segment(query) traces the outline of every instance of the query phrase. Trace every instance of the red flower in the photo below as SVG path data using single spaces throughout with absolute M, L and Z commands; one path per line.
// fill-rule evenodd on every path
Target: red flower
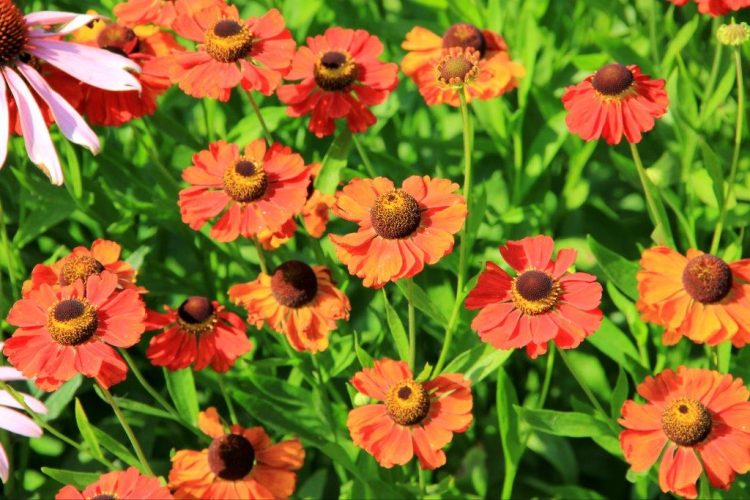
M 135 467 L 131 467 L 124 471 L 116 471 L 107 473 L 100 476 L 98 480 L 79 492 L 73 485 L 67 485 L 57 493 L 54 500 L 74 500 L 107 499 L 111 498 L 119 500 L 168 500 L 173 498 L 168 488 L 161 485 L 158 478 L 141 475 Z
M 280 229 L 273 231 L 269 229 L 265 229 L 259 232 L 256 237 L 264 250 L 272 251 L 277 249 L 291 239 L 294 235 L 297 229 L 297 225 L 294 220 L 294 218 L 291 218 L 282 225 Z
M 577 85 L 567 88 L 562 98 L 563 105 L 567 111 L 566 122 L 570 131 L 587 141 L 594 140 L 604 137 L 608 144 L 618 144 L 624 135 L 629 143 L 641 142 L 642 132 L 650 131 L 655 126 L 655 119 L 660 117 L 666 112 L 669 101 L 664 86 L 664 80 L 654 80 L 643 74 L 637 65 L 626 66 L 616 63 L 606 65 Z
M 552 238 L 545 236 L 538 236 L 510 242 L 499 248 L 502 256 L 518 275 L 512 277 L 493 262 L 487 262 L 487 268 L 480 276 L 476 286 L 469 294 L 465 303 L 466 309 L 482 309 L 472 322 L 472 328 L 478 332 L 482 340 L 499 349 L 508 349 L 526 347 L 527 353 L 533 358 L 546 352 L 548 342 L 553 340 L 559 348 L 568 349 L 575 348 L 588 336 L 598 329 L 603 314 L 599 308 L 603 289 L 594 276 L 586 273 L 569 273 L 568 269 L 576 261 L 576 251 L 572 249 L 560 249 L 557 261 L 552 260 L 554 245 Z
M 299 84 L 283 85 L 278 92 L 279 100 L 288 105 L 287 114 L 296 117 L 311 114 L 309 129 L 319 137 L 330 135 L 335 131 L 335 118 L 346 118 L 349 129 L 353 132 L 363 132 L 377 121 L 368 108 L 383 102 L 398 83 L 398 65 L 391 63 L 383 63 L 377 59 L 383 50 L 383 45 L 377 37 L 363 30 L 354 30 L 332 27 L 322 35 L 307 38 L 307 46 L 300 47 L 293 59 L 291 70 L 285 77 L 289 80 L 302 80 Z
M 723 15 L 731 11 L 737 11 L 746 7 L 750 7 L 750 0 L 694 0 L 698 7 L 699 12 L 713 16 L 718 16 Z M 683 6 L 687 4 L 688 0 L 666 0 L 678 6 Z
M 105 271 L 98 275 L 91 275 L 85 283 L 79 279 L 71 286 L 54 289 L 45 283 L 37 290 L 31 291 L 27 297 L 15 303 L 8 314 L 7 321 L 18 329 L 5 343 L 3 351 L 11 363 L 29 378 L 36 377 L 35 383 L 42 389 L 49 391 L 55 390 L 77 373 L 94 378 L 104 387 L 109 387 L 124 380 L 127 374 L 127 366 L 111 346 L 127 348 L 138 342 L 145 328 L 146 309 L 137 291 L 130 289 L 118 291 L 118 280 L 115 274 Z
M 166 314 L 149 311 L 146 323 L 146 330 L 166 330 L 151 339 L 147 352 L 148 357 L 154 365 L 166 367 L 173 371 L 185 368 L 193 364 L 193 370 L 204 370 L 209 364 L 216 372 L 226 372 L 232 367 L 237 358 L 250 351 L 253 346 L 246 336 L 246 325 L 238 315 L 228 311 L 216 301 L 209 301 L 206 297 L 195 296 L 187 299 L 175 310 L 165 306 Z
M 133 27 L 134 26 L 152 23 L 162 27 L 170 28 L 176 17 L 175 3 L 174 0 L 128 0 L 114 6 L 114 13 L 118 20 L 127 26 Z

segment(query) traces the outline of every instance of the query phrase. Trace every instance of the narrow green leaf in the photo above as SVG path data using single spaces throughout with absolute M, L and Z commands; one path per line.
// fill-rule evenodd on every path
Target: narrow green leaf
M 99 480 L 100 474 L 98 473 L 83 472 L 68 470 L 45 467 L 41 467 L 41 471 L 46 475 L 64 485 L 72 485 L 81 490 L 85 488 L 89 485 Z
M 384 304 L 388 326 L 393 338 L 395 346 L 401 360 L 409 360 L 409 343 L 407 335 L 402 322 L 394 308 L 390 304 L 385 289 L 383 289 L 383 294 Z
M 612 392 L 611 403 L 611 415 L 613 419 L 619 418 L 622 406 L 627 398 L 629 393 L 629 384 L 626 372 L 621 365 L 619 367 L 618 377 L 614 388 Z
M 588 414 L 576 412 L 565 412 L 549 410 L 536 410 L 514 405 L 515 410 L 520 418 L 530 425 L 535 430 L 553 435 L 569 437 L 588 437 L 612 436 L 611 428 L 604 422 Z
M 641 380 L 649 374 L 647 369 L 641 364 L 637 349 L 627 335 L 606 317 L 604 317 L 598 331 L 586 339 L 595 347 L 604 354 L 612 359 L 630 373 L 635 380 Z
M 346 128 L 335 138 L 321 164 L 320 174 L 314 179 L 315 187 L 323 193 L 334 194 L 341 179 L 341 170 L 347 166 L 348 158 L 352 145 L 352 136 L 350 131 Z
M 164 374 L 168 391 L 175 406 L 179 414 L 185 416 L 187 421 L 196 426 L 199 408 L 192 370 L 189 368 L 176 371 L 171 371 L 164 368 Z
M 436 306 L 434 302 L 422 288 L 417 283 L 413 281 L 412 286 L 412 301 L 416 309 L 420 310 L 437 323 L 444 325 L 447 323 L 447 319 L 444 313 Z M 408 296 L 405 280 L 398 280 L 396 284 L 400 291 L 406 296 Z
M 369 368 L 373 366 L 373 359 L 365 350 L 361 348 L 360 344 L 359 333 L 356 331 L 354 331 L 354 339 L 355 353 L 360 364 L 362 368 Z
M 75 408 L 74 412 L 77 425 L 83 439 L 93 456 L 101 459 L 103 456 L 99 443 L 91 427 L 86 414 L 78 398 L 75 398 Z
M 496 412 L 498 416 L 498 423 L 505 468 L 505 475 L 503 485 L 503 492 L 509 494 L 513 484 L 524 449 L 520 439 L 518 416 L 513 408 L 517 407 L 518 399 L 512 381 L 503 368 L 499 368 L 497 374 L 496 405 Z
M 102 447 L 127 464 L 142 470 L 142 465 L 138 459 L 123 445 L 111 436 L 95 426 L 91 425 L 93 431 L 96 438 Z
M 612 281 L 629 297 L 633 300 L 638 300 L 637 282 L 636 275 L 639 268 L 637 263 L 628 260 L 597 242 L 590 234 L 587 239 L 589 248 L 596 258 L 598 263 L 608 280 Z
M 47 415 L 40 415 L 46 421 L 53 421 L 67 408 L 69 403 L 73 400 L 76 392 L 82 383 L 82 375 L 76 375 L 75 377 L 67 381 L 57 390 L 51 395 L 44 402 L 48 409 Z

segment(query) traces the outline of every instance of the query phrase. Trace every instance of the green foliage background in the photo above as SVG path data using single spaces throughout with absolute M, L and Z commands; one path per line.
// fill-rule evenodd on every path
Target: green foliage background
M 518 90 L 498 100 L 473 103 L 475 185 L 471 234 L 475 240 L 470 277 L 476 276 L 487 260 L 499 261 L 499 243 L 541 233 L 554 235 L 558 247 L 575 247 L 579 252 L 578 269 L 596 273 L 606 286 L 603 328 L 569 357 L 614 416 L 643 376 L 683 363 L 706 365 L 702 350 L 685 342 L 668 351 L 661 345 L 660 332 L 642 323 L 634 309 L 636 263 L 641 249 L 650 245 L 650 225 L 635 168 L 626 146 L 586 143 L 567 133 L 560 97 L 564 89 L 612 60 L 640 66 L 646 74 L 666 79 L 671 108 L 640 145 L 641 155 L 669 208 L 679 248 L 707 248 L 718 214 L 725 175 L 729 167 L 736 109 L 734 71 L 728 50 L 715 56 L 715 20 L 658 0 L 236 0 L 244 15 L 255 15 L 278 6 L 298 43 L 332 25 L 365 29 L 379 36 L 387 47 L 382 60 L 401 61 L 403 35 L 417 24 L 439 32 L 460 20 L 501 32 L 528 73 Z M 182 224 L 176 202 L 181 170 L 190 164 L 191 155 L 219 137 L 242 145 L 260 136 L 260 126 L 244 96 L 236 92 L 228 104 L 195 101 L 174 88 L 163 97 L 157 115 L 119 128 L 99 130 L 104 149 L 97 158 L 55 136 L 68 179 L 63 189 L 54 187 L 26 158 L 21 139 L 13 139 L 10 158 L 0 175 L 0 317 L 5 317 L 35 263 L 55 260 L 71 249 L 102 237 L 119 241 L 129 261 L 140 269 L 139 282 L 149 289 L 148 306 L 177 305 L 188 295 L 208 295 L 226 303 L 228 286 L 257 277 L 257 257 L 250 241 L 218 244 Z M 469 327 L 473 313 L 464 311 L 452 350 L 453 368 L 474 380 L 475 422 L 467 433 L 454 437 L 445 467 L 427 476 L 430 497 L 497 498 L 506 469 L 502 451 L 519 459 L 515 493 L 520 497 L 638 498 L 659 496 L 654 476 L 627 476 L 617 441 L 618 425 L 596 417 L 564 365 L 556 364 L 546 408 L 573 413 L 562 415 L 536 411 L 546 360 L 487 349 Z M 398 356 L 391 333 L 405 317 L 406 302 L 398 286 L 386 287 L 393 314 L 387 322 L 383 294 L 362 288 L 335 260 L 329 242 L 322 240 L 326 258 L 352 302 L 352 320 L 332 336 L 332 347 L 318 358 L 327 381 L 323 395 L 316 387 L 310 355 L 290 355 L 277 334 L 248 328 L 257 349 L 223 378 L 243 423 L 265 425 L 276 439 L 291 434 L 302 438 L 309 456 L 299 476 L 298 497 L 374 497 L 415 496 L 417 489 L 415 465 L 386 471 L 351 443 L 344 423 L 355 391 L 345 383 L 368 357 Z M 14 453 L 15 474 L 2 493 L 11 497 L 49 498 L 61 486 L 57 479 L 87 483 L 92 479 L 40 468 L 101 472 L 101 466 L 91 459 L 97 444 L 123 467 L 132 460 L 124 434 L 90 382 L 76 379 L 45 400 L 52 412 L 45 418 L 80 443 L 79 428 L 90 428 L 74 413 L 74 392 L 94 429 L 80 454 L 49 435 L 32 441 L 3 437 Z M 461 114 L 447 106 L 428 108 L 410 80 L 402 79 L 397 90 L 375 111 L 379 122 L 361 137 L 378 173 L 399 181 L 414 173 L 462 179 Z M 169 472 L 169 450 L 205 446 L 195 434 L 166 418 L 132 376 L 114 390 L 158 474 Z M 318 140 L 273 97 L 262 99 L 262 112 L 275 137 L 302 154 L 307 162 L 322 161 L 343 181 L 368 174 L 347 134 Z M 418 276 L 418 366 L 436 361 L 454 294 L 456 252 Z M 144 356 L 149 334 L 131 353 L 151 383 L 173 400 L 188 427 L 198 408 L 215 405 L 228 417 L 215 374 L 182 372 L 170 378 L 170 392 L 161 371 L 149 366 Z M 743 231 L 750 209 L 750 178 L 744 153 L 721 254 L 730 261 L 747 254 L 748 240 Z M 21 7 L 27 11 L 47 9 L 111 12 L 114 0 L 34 0 Z M 273 265 L 293 257 L 315 262 L 311 245 L 301 236 L 269 256 Z M 750 357 L 743 351 L 732 355 L 730 372 L 749 379 Z M 727 497 L 746 497 L 746 478 L 741 478 Z M 352 225 L 334 220 L 328 231 L 342 234 Z M 333 415 L 325 413 L 324 398 L 332 400 Z M 5 338 L 13 332 L 7 323 L 0 322 Z M 520 457 L 521 442 L 528 437 L 528 450 Z

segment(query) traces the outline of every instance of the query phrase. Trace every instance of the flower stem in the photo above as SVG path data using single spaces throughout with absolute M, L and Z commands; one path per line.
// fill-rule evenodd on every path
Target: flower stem
M 142 373 L 128 353 L 125 349 L 117 349 L 126 362 L 134 375 L 144 389 L 148 392 L 150 396 L 168 412 L 174 416 L 177 416 L 177 412 L 175 408 L 168 403 L 158 392 L 155 388 L 148 383 Z
M 664 242 L 658 243 L 665 243 L 672 248 L 675 248 L 668 219 L 663 204 L 653 196 L 653 187 L 641 160 L 636 144 L 630 142 L 630 147 L 632 155 L 643 189 L 647 204 L 649 215 L 655 227 L 660 228 Z
M 326 391 L 323 373 L 315 354 L 311 353 L 310 356 L 317 376 L 312 378 L 316 381 L 317 389 L 321 397 L 326 415 L 326 419 L 328 422 L 334 442 L 338 444 L 338 435 L 331 402 Z
M 419 498 L 421 499 L 425 497 L 426 489 L 424 473 L 424 470 L 420 467 L 419 463 L 416 463 L 416 466 L 418 474 L 419 494 Z
M 245 92 L 252 107 L 257 116 L 265 137 L 267 142 L 269 145 L 273 143 L 273 138 L 262 115 L 259 107 L 252 94 L 252 92 L 246 89 Z
M 408 308 L 408 321 L 409 343 L 409 365 L 413 373 L 415 373 L 416 355 L 416 333 L 415 310 L 413 302 L 413 290 L 414 288 L 413 279 L 410 278 L 406 280 L 406 284 Z
M 714 254 L 718 251 L 722 232 L 728 211 L 728 207 L 734 187 L 739 161 L 742 132 L 744 120 L 744 86 L 741 61 L 741 54 L 739 46 L 735 46 L 734 50 L 737 90 L 738 94 L 737 101 L 737 110 L 734 149 L 728 182 L 724 192 L 720 214 L 712 239 L 710 254 Z
M 598 411 L 604 416 L 608 415 L 596 398 L 593 393 L 580 376 L 569 360 L 564 349 L 559 349 L 560 356 L 563 361 L 581 388 L 597 411 Z
M 220 391 L 225 401 L 230 417 L 232 424 L 237 424 L 238 421 L 234 406 L 231 399 L 228 394 L 225 387 L 224 378 L 222 374 L 218 374 L 217 378 Z
M 8 297 L 15 297 L 18 290 L 16 275 L 15 259 L 11 252 L 11 249 L 4 219 L 4 213 L 2 200 L 0 197 L 0 238 L 2 239 L 3 251 L 5 255 L 8 268 L 8 274 L 11 287 L 11 292 Z
M 155 476 L 155 475 L 133 431 L 109 390 L 100 384 L 99 387 L 105 397 L 105 398 L 112 408 L 116 416 L 127 436 L 137 456 L 143 467 L 144 472 L 148 475 Z
M 252 238 L 255 245 L 261 270 L 265 274 L 269 274 L 266 260 L 264 251 L 261 244 L 257 238 Z
M 470 244 L 467 223 L 465 223 L 460 234 L 459 264 L 457 277 L 456 296 L 446 330 L 442 349 L 437 363 L 434 370 L 435 375 L 441 372 L 446 362 L 452 341 L 453 335 L 459 319 L 464 297 L 464 289 L 467 271 L 467 263 L 470 250 Z M 467 103 L 463 92 L 459 92 L 461 113 L 463 124 L 464 170 L 464 177 L 463 192 L 467 207 L 470 206 L 472 171 L 471 155 L 472 129 Z
M 366 150 L 363 146 L 357 134 L 351 134 L 353 141 L 367 172 L 370 177 L 378 177 L 374 169 L 368 154 Z

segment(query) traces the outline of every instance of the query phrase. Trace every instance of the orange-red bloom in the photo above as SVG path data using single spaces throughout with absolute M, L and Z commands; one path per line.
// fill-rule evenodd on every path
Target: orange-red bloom
M 364 286 L 380 288 L 388 282 L 411 277 L 422 271 L 425 264 L 434 264 L 452 251 L 454 243 L 453 235 L 461 229 L 466 219 L 467 209 L 463 196 L 454 193 L 460 186 L 446 179 L 432 179 L 428 176 L 411 176 L 404 181 L 400 189 L 395 188 L 393 182 L 383 177 L 372 179 L 354 179 L 340 192 L 333 210 L 338 216 L 358 224 L 358 232 L 341 236 L 329 235 L 339 259 L 348 266 L 349 272 L 363 279 Z
M 148 357 L 154 365 L 166 367 L 171 370 L 178 370 L 193 365 L 193 370 L 202 370 L 210 365 L 216 372 L 226 372 L 232 367 L 237 358 L 250 351 L 253 346 L 246 336 L 246 325 L 238 315 L 228 311 L 216 301 L 212 301 L 200 296 L 194 296 L 185 300 L 176 310 L 165 306 L 166 314 L 149 311 L 146 323 L 146 330 L 165 330 L 151 339 L 147 352 Z
M 214 407 L 199 414 L 198 424 L 200 429 L 213 440 L 209 447 L 200 451 L 180 450 L 172 457 L 172 468 L 169 474 L 170 487 L 177 498 L 212 499 L 216 500 L 257 499 L 285 499 L 292 495 L 296 486 L 296 471 L 302 467 L 305 454 L 300 441 L 295 439 L 273 444 L 262 427 L 245 428 L 239 425 L 232 425 L 227 432 Z
M 571 349 L 577 347 L 584 339 L 598 329 L 603 315 L 599 308 L 603 289 L 593 275 L 579 272 L 569 273 L 568 269 L 575 263 L 577 252 L 573 249 L 562 249 L 558 252 L 557 261 L 553 260 L 554 241 L 550 237 L 541 235 L 510 242 L 499 248 L 503 258 L 517 274 L 513 277 L 492 262 L 487 262 L 486 270 L 481 274 L 476 286 L 468 295 L 465 305 L 468 309 L 482 309 L 472 322 L 472 328 L 478 332 L 482 340 L 499 349 L 525 348 L 532 358 L 547 352 L 548 341 L 552 341 L 561 349 Z
M 637 305 L 643 319 L 665 327 L 663 342 L 668 345 L 676 344 L 683 335 L 696 343 L 717 344 L 729 339 L 738 347 L 750 342 L 750 259 L 739 260 L 730 264 L 717 257 L 695 250 L 689 250 L 686 257 L 664 246 L 658 246 L 644 251 L 640 262 L 641 268 L 637 276 L 639 295 Z
M 291 239 L 294 235 L 297 229 L 297 225 L 294 220 L 294 218 L 291 218 L 282 225 L 280 229 L 273 231 L 269 229 L 265 229 L 259 232 L 256 237 L 263 249 L 270 251 L 277 249 Z
M 659 468 L 659 481 L 662 491 L 690 498 L 697 497 L 696 483 L 704 469 L 711 484 L 718 488 L 729 489 L 737 473 L 743 474 L 750 471 L 750 410 L 749 393 L 741 379 L 709 370 L 680 366 L 677 371 L 667 370 L 653 378 L 649 376 L 638 387 L 638 393 L 648 402 L 642 405 L 628 399 L 622 407 L 620 423 L 626 429 L 620 435 L 620 442 L 625 458 L 634 472 L 646 472 L 662 456 Z
M 179 198 L 182 220 L 197 231 L 207 222 L 223 212 L 225 213 L 213 226 L 210 233 L 212 238 L 221 242 L 233 241 L 240 236 L 251 238 L 266 230 L 278 232 L 289 219 L 300 212 L 305 203 L 309 178 L 309 171 L 300 155 L 277 143 L 267 148 L 264 139 L 259 139 L 245 147 L 244 154 L 240 154 L 238 146 L 221 141 L 210 144 L 209 149 L 193 155 L 193 164 L 184 171 L 181 177 L 192 186 L 180 191 Z
M 284 74 L 288 71 L 295 49 L 295 43 L 279 11 L 273 8 L 261 17 L 241 20 L 236 7 L 227 5 L 224 0 L 176 0 L 176 18 L 172 27 L 179 35 L 198 43 L 197 51 L 188 51 L 176 54 L 164 60 L 170 78 L 187 94 L 197 98 L 209 97 L 227 102 L 233 89 L 240 85 L 246 90 L 257 90 L 268 96 L 278 87 Z
M 363 30 L 354 30 L 331 27 L 322 35 L 307 38 L 307 46 L 300 47 L 293 59 L 291 70 L 285 77 L 289 80 L 302 80 L 296 84 L 282 86 L 278 92 L 279 100 L 288 105 L 287 114 L 296 117 L 311 114 L 309 129 L 319 137 L 330 135 L 335 131 L 335 118 L 346 118 L 349 129 L 353 132 L 363 132 L 376 122 L 376 118 L 368 108 L 383 102 L 398 83 L 398 65 L 380 62 L 377 57 L 383 52 L 383 45 L 377 37 Z
M 175 0 L 127 0 L 114 6 L 114 13 L 118 20 L 127 26 L 132 27 L 145 24 L 155 24 L 161 27 L 170 28 L 176 17 Z
M 665 82 L 661 79 L 654 80 L 642 73 L 637 65 L 624 66 L 618 63 L 612 63 L 604 66 L 577 85 L 568 87 L 561 99 L 567 112 L 566 121 L 569 131 L 588 141 L 604 137 L 608 144 L 619 144 L 624 135 L 629 144 L 641 142 L 642 132 L 650 131 L 655 126 L 655 119 L 666 113 L 669 102 L 664 86 Z
M 330 212 L 336 201 L 336 197 L 332 195 L 322 193 L 317 190 L 313 190 L 312 194 L 310 195 L 303 208 L 301 214 L 305 228 L 309 235 L 314 238 L 321 238 L 325 231 L 330 218 Z
M 723 15 L 731 11 L 736 11 L 750 6 L 750 0 L 694 0 L 698 7 L 699 12 L 713 16 L 718 16 Z M 688 0 L 666 0 L 678 6 L 683 6 L 687 4 Z
M 47 391 L 55 390 L 77 373 L 94 378 L 104 387 L 109 387 L 124 380 L 127 375 L 127 366 L 119 355 L 111 346 L 127 348 L 138 342 L 145 328 L 145 306 L 138 292 L 132 289 L 118 290 L 118 277 L 104 270 L 100 275 L 91 275 L 85 283 L 79 279 L 70 286 L 53 288 L 45 283 L 12 306 L 7 318 L 8 323 L 19 328 L 5 343 L 3 351 L 11 363 L 28 378 L 34 378 L 40 388 Z
M 111 498 L 119 500 L 168 500 L 174 498 L 167 487 L 162 486 L 158 478 L 141 475 L 135 467 L 131 467 L 124 471 L 116 471 L 102 474 L 98 480 L 80 491 L 71 485 L 67 485 L 58 492 L 55 498 L 57 500 L 76 500 L 107 499 Z
M 460 374 L 442 374 L 430 381 L 418 382 L 413 379 L 413 375 L 406 362 L 381 359 L 374 362 L 373 368 L 366 368 L 352 376 L 351 383 L 360 393 L 375 399 L 381 403 L 361 406 L 350 411 L 347 423 L 353 442 L 375 457 L 381 466 L 388 468 L 408 463 L 416 453 L 422 469 L 435 469 L 445 464 L 446 458 L 443 448 L 451 442 L 454 433 L 464 433 L 471 424 L 473 400 L 470 388 L 470 381 Z
M 298 351 L 319 352 L 327 349 L 329 343 L 328 334 L 335 329 L 337 320 L 348 320 L 351 307 L 347 296 L 336 287 L 329 270 L 323 266 L 310 266 L 300 261 L 287 261 L 277 267 L 271 275 L 261 273 L 257 279 L 251 282 L 232 286 L 229 291 L 230 299 L 248 309 L 248 322 L 260 329 L 266 321 L 270 328 L 285 335 L 293 348 Z
M 38 290 L 43 283 L 53 287 L 58 285 L 65 286 L 73 284 L 77 280 L 86 280 L 89 276 L 101 274 L 104 270 L 117 275 L 119 288 L 134 289 L 145 293 L 145 288 L 136 286 L 136 277 L 137 271 L 128 263 L 120 259 L 121 253 L 121 246 L 114 241 L 98 239 L 91 246 L 90 250 L 85 247 L 75 247 L 71 253 L 51 265 L 39 264 L 33 268 L 30 279 L 24 282 L 22 289 L 23 297 L 27 297 L 31 291 Z

